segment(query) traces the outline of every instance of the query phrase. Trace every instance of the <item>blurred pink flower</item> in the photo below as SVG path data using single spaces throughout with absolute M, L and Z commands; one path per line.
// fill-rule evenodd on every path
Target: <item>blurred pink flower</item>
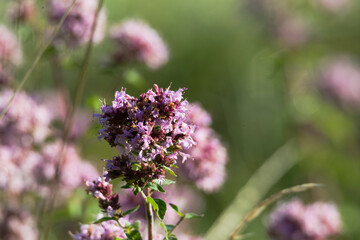
M 29 146 L 43 142 L 51 133 L 50 124 L 53 119 L 53 115 L 51 113 L 46 107 L 24 92 L 19 92 L 13 102 L 12 108 L 11 106 L 0 123 L 0 130 L 1 134 L 0 139 L 0 143 L 4 145 L 10 145 L 15 144 L 19 146 Z M 4 90 L 0 92 L 0 110 L 4 109 L 7 103 L 13 94 L 13 90 Z
M 18 1 L 13 1 L 11 5 L 9 6 L 7 14 L 12 22 L 24 22 L 29 20 L 34 17 L 36 10 L 35 4 L 34 0 L 22 0 Z
M 139 20 L 132 19 L 123 22 L 122 24 L 112 27 L 110 35 L 113 40 L 118 44 L 118 49 L 114 56 L 114 61 L 118 62 L 130 60 L 135 59 L 139 61 L 144 62 L 148 67 L 152 69 L 156 69 L 165 64 L 168 60 L 168 51 L 166 46 L 161 38 L 156 31 L 149 26 L 145 23 Z
M 270 215 L 268 227 L 268 232 L 272 239 L 284 240 L 282 239 L 291 240 L 325 240 L 332 236 L 340 233 L 341 229 L 341 223 L 340 216 L 336 207 L 334 204 L 318 202 L 306 206 L 299 200 L 295 199 L 290 202 L 279 205 L 275 211 Z
M 292 17 L 280 17 L 277 21 L 275 27 L 275 34 L 278 39 L 279 42 L 284 45 L 288 47 L 297 47 L 302 45 L 308 40 L 309 34 L 308 26 L 303 18 L 291 16 Z
M 127 239 L 127 237 L 124 232 L 122 228 L 120 227 L 116 221 L 110 220 L 112 221 L 105 221 L 101 223 L 97 224 L 85 224 L 80 226 L 80 232 L 72 235 L 73 240 L 108 240 L 116 238 Z M 119 220 L 122 225 L 125 225 L 125 221 L 124 218 L 122 218 Z
M 359 65 L 349 58 L 345 57 L 339 57 L 339 58 L 328 61 L 320 70 L 319 85 L 318 83 L 320 89 L 326 96 L 335 101 L 344 107 L 356 108 L 360 108 L 360 69 Z
M 21 45 L 16 36 L 8 29 L 4 25 L 0 25 L 0 84 L 5 85 L 11 80 L 12 76 L 12 71 L 15 66 L 19 66 L 22 61 L 22 54 Z
M 0 239 L 7 240 L 34 240 L 38 239 L 38 233 L 36 223 L 30 214 L 23 210 L 19 209 L 14 209 L 6 207 L 0 206 Z
M 69 15 L 68 15 L 61 28 L 60 32 L 59 37 L 66 41 L 69 45 L 75 47 L 79 45 L 87 43 L 90 39 L 91 33 L 95 18 L 95 14 L 98 6 L 98 0 L 77 0 Z M 51 21 L 58 23 L 66 11 L 73 1 L 71 0 L 48 0 L 48 6 L 49 11 L 48 14 Z M 106 16 L 105 11 L 106 10 L 102 9 L 99 14 L 97 21 L 96 29 L 94 33 L 93 41 L 95 44 L 100 43 L 103 39 L 105 34 L 106 22 Z
M 349 4 L 349 0 L 317 0 L 321 7 L 323 7 L 323 8 L 333 12 L 338 12 L 344 10 Z
M 93 166 L 88 163 L 84 162 L 80 157 L 77 150 L 74 146 L 68 145 L 64 154 L 64 158 L 62 164 L 62 168 L 60 180 L 61 187 L 60 190 L 63 195 L 67 195 L 72 192 L 76 187 L 85 186 L 86 180 L 91 180 L 98 176 L 98 172 Z M 48 185 L 49 181 L 55 177 L 56 162 L 60 160 L 60 155 L 63 143 L 61 141 L 57 141 L 57 142 L 45 145 L 41 153 L 42 157 L 42 161 L 34 168 L 34 175 L 37 180 L 39 185 L 42 186 L 43 191 L 48 191 Z
M 0 25 L 0 63 L 3 65 L 9 64 L 16 65 L 20 65 L 22 61 L 22 54 L 21 47 L 20 43 L 15 35 L 3 25 Z
M 218 190 L 226 179 L 226 170 L 225 166 L 228 159 L 227 151 L 218 138 L 213 130 L 208 126 L 211 122 L 211 118 L 209 114 L 197 104 L 192 104 L 190 112 L 188 116 L 190 122 L 194 123 L 197 127 L 192 136 L 196 143 L 194 147 L 190 148 L 186 153 L 190 155 L 193 158 L 183 163 L 179 163 L 181 172 L 188 178 L 194 181 L 197 187 L 207 192 L 213 192 Z

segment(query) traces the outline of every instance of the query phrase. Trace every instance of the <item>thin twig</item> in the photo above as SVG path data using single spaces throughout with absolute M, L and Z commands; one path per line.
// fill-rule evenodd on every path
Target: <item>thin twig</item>
M 53 41 L 61 27 L 64 21 L 70 12 L 74 5 L 76 1 L 77 0 L 73 0 L 72 4 L 69 7 L 54 30 L 48 41 L 39 52 L 34 61 L 26 73 L 18 86 L 7 104 L 0 114 L 0 121 L 2 120 L 16 96 L 21 90 L 35 68 L 38 64 L 43 54 Z
M 174 231 L 180 224 L 185 218 L 185 216 L 182 216 L 174 226 L 167 234 L 169 235 L 174 232 Z M 162 239 L 164 240 L 167 238 Z
M 308 184 L 304 184 L 295 186 L 285 189 L 281 190 L 281 191 L 274 194 L 260 203 L 243 218 L 242 220 L 232 233 L 229 238 L 230 240 L 234 240 L 245 226 L 248 222 L 252 221 L 255 218 L 265 210 L 267 206 L 286 195 L 294 193 L 302 192 L 310 189 L 316 187 L 322 186 L 321 184 L 311 183 L 306 183 Z

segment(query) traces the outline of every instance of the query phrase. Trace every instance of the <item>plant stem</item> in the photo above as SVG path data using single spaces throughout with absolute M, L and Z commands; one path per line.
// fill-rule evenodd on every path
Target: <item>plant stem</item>
M 152 208 L 150 202 L 146 200 L 145 205 L 146 203 L 146 209 L 148 228 L 148 240 L 152 240 L 152 235 L 153 219 L 153 213 Z M 145 190 L 145 195 L 146 197 L 150 196 L 150 190 L 151 189 L 147 188 Z
M 73 0 L 72 4 L 69 7 L 54 30 L 51 36 L 46 44 L 45 44 L 36 57 L 34 61 L 24 76 L 14 93 L 5 107 L 2 111 L 0 115 L 0 121 L 2 120 L 16 96 L 21 90 L 35 68 L 38 64 L 42 56 L 46 50 L 53 41 L 61 27 L 64 21 L 70 12 L 76 1 L 77 0 Z

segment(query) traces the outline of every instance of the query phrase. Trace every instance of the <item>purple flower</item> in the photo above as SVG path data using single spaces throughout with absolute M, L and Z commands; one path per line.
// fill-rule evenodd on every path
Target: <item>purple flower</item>
M 197 104 L 193 104 L 192 103 L 188 121 L 197 124 L 197 127 L 193 135 L 192 135 L 197 145 L 187 150 L 186 152 L 192 159 L 180 165 L 181 172 L 188 178 L 194 181 L 197 187 L 207 192 L 213 192 L 219 189 L 225 180 L 226 174 L 225 166 L 228 158 L 226 149 L 222 144 L 214 132 L 209 126 L 211 122 L 211 118 L 209 114 Z
M 118 49 L 114 57 L 114 62 L 120 62 L 134 59 L 145 63 L 148 67 L 152 69 L 156 69 L 165 64 L 168 60 L 168 51 L 166 46 L 161 38 L 156 31 L 149 26 L 145 23 L 139 20 L 132 20 L 134 19 L 125 21 L 120 25 L 114 26 L 111 30 L 111 37 L 118 45 Z
M 326 62 L 320 71 L 320 76 L 318 81 L 318 85 L 320 89 L 326 96 L 335 101 L 343 107 L 348 108 L 356 109 L 360 107 L 360 67 L 351 59 L 347 57 L 340 57 Z
M 13 240 L 34 240 L 38 239 L 38 233 L 36 223 L 30 214 L 24 210 L 5 207 L 0 206 L 0 239 Z
M 117 147 L 120 151 L 122 155 L 107 161 L 107 166 L 108 176 L 111 180 L 122 175 L 125 181 L 134 179 L 137 184 L 142 185 L 154 179 L 160 179 L 165 176 L 165 171 L 162 166 L 169 167 L 173 164 L 175 164 L 177 159 L 186 156 L 182 151 L 192 147 L 195 143 L 191 136 L 194 130 L 194 126 L 186 121 L 188 106 L 188 102 L 182 98 L 183 88 L 175 92 L 168 89 L 165 90 L 154 84 L 155 92 L 151 89 L 136 98 L 126 94 L 124 90 L 115 93 L 115 99 L 110 106 L 105 104 L 101 107 L 102 114 L 95 114 L 103 128 L 99 130 L 100 138 L 104 138 L 113 147 Z
M 271 215 L 269 219 L 268 232 L 272 239 L 287 240 L 325 240 L 332 236 L 340 233 L 341 227 L 341 223 L 340 216 L 335 205 L 333 204 L 319 202 L 306 206 L 299 200 L 295 199 L 288 203 L 281 204 Z
M 98 4 L 98 0 L 77 0 L 69 15 L 67 17 L 62 26 L 60 31 L 59 38 L 63 39 L 71 46 L 75 47 L 79 45 L 86 44 L 90 40 L 92 28 L 95 20 L 95 15 L 97 8 Z M 48 0 L 48 14 L 51 21 L 58 23 L 72 2 L 72 0 Z M 93 40 L 94 44 L 99 43 L 103 40 L 105 33 L 106 19 L 106 15 L 104 10 L 102 9 L 99 14 L 97 21 L 97 25 L 94 34 Z

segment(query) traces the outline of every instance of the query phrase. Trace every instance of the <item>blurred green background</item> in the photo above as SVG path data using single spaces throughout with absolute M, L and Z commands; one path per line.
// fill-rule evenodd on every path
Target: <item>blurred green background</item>
M 317 200 L 332 201 L 339 205 L 344 224 L 344 234 L 336 239 L 360 239 L 359 217 L 360 213 L 360 184 L 359 113 L 346 111 L 323 98 L 315 88 L 317 69 L 322 59 L 337 54 L 348 54 L 360 60 L 360 2 L 352 1 L 352 7 L 340 12 L 328 12 L 311 1 L 297 0 L 289 1 L 287 8 L 293 13 L 309 22 L 311 35 L 302 45 L 291 46 L 281 43 L 269 29 L 275 22 L 273 14 L 266 14 L 248 1 L 184 0 L 105 0 L 109 26 L 129 18 L 142 18 L 160 33 L 170 50 L 170 61 L 158 71 L 151 71 L 144 67 L 132 66 L 130 70 L 119 69 L 109 73 L 101 69 L 101 64 L 113 47 L 107 39 L 94 48 L 82 105 L 87 106 L 90 100 L 100 98 L 112 99 L 114 92 L 124 86 L 129 94 L 136 95 L 151 87 L 155 83 L 164 88 L 172 84 L 172 88 L 187 87 L 186 95 L 189 101 L 198 101 L 212 115 L 214 128 L 228 148 L 230 161 L 227 166 L 227 180 L 222 189 L 216 194 L 204 195 L 206 199 L 205 217 L 198 222 L 196 232 L 204 235 L 221 213 L 225 209 L 252 174 L 269 156 L 290 139 L 294 139 L 300 151 L 301 161 L 287 173 L 271 188 L 271 192 L 306 182 L 318 182 L 326 185 L 322 188 L 298 195 L 308 202 Z M 79 142 L 85 157 L 102 168 L 104 163 L 99 159 L 113 156 L 106 143 L 96 141 L 96 125 Z M 25 86 L 28 91 L 45 90 L 52 86 L 49 64 L 45 57 Z M 18 78 L 22 77 L 41 44 L 32 32 L 21 26 L 16 29 L 24 44 L 26 63 L 17 74 Z M 72 92 L 75 87 L 84 49 L 64 53 L 67 85 Z M 251 223 L 245 232 L 252 232 L 250 239 L 267 239 L 265 225 L 267 212 L 261 217 Z M 82 203 L 75 199 L 65 212 L 59 211 L 54 224 L 60 229 L 69 213 L 78 216 L 76 210 Z M 78 218 L 75 218 L 71 229 L 77 229 Z M 276 4 L 284 1 L 268 0 Z M 39 8 L 47 7 L 40 1 Z

